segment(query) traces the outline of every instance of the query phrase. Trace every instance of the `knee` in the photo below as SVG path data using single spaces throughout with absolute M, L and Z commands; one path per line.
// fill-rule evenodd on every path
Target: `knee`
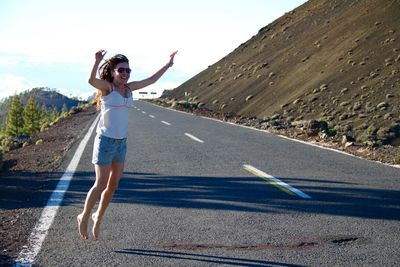
M 112 193 L 114 193 L 116 190 L 118 186 L 118 183 L 109 183 L 107 187 L 107 191 L 108 191 Z
M 107 186 L 106 185 L 102 185 L 97 183 L 95 183 L 92 188 L 92 190 L 98 193 L 100 193 L 105 190 Z

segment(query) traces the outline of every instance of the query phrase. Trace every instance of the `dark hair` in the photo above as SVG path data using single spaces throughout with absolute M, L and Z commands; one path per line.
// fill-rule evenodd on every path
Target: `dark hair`
M 99 75 L 102 80 L 105 80 L 111 83 L 113 82 L 113 77 L 111 74 L 112 70 L 120 63 L 124 62 L 129 63 L 129 61 L 127 57 L 121 54 L 116 54 L 116 55 L 108 59 L 100 66 L 99 71 Z M 96 105 L 97 109 L 100 109 L 100 98 L 102 95 L 102 93 L 99 89 L 98 91 L 95 98 L 96 102 Z
M 99 71 L 100 78 L 109 82 L 113 82 L 113 76 L 112 78 L 111 72 L 119 63 L 123 63 L 124 62 L 129 63 L 129 61 L 127 57 L 121 54 L 118 54 L 114 56 L 107 60 L 100 66 Z

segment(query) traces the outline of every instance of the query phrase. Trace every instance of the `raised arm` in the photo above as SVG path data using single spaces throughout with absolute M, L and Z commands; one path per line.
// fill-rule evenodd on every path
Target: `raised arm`
M 169 62 L 154 74 L 150 77 L 146 79 L 139 81 L 134 81 L 127 84 L 130 89 L 133 90 L 137 90 L 143 88 L 152 84 L 156 82 L 167 70 L 170 66 L 171 68 L 174 63 L 174 58 L 176 54 L 179 51 L 174 51 L 170 56 L 170 58 Z
M 110 86 L 108 82 L 104 80 L 95 77 L 98 70 L 100 62 L 102 61 L 106 52 L 105 50 L 99 50 L 95 55 L 95 62 L 92 68 L 88 82 L 94 87 L 103 92 L 105 91 L 108 92 L 110 91 Z

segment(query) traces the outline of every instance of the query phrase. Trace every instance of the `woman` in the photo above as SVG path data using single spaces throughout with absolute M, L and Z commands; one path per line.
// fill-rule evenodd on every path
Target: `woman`
M 97 102 L 97 106 L 101 111 L 100 119 L 96 129 L 97 134 L 95 138 L 92 161 L 95 166 L 96 180 L 94 184 L 87 194 L 83 212 L 77 216 L 79 232 L 82 239 L 87 240 L 88 238 L 87 228 L 91 212 L 97 201 L 100 198 L 99 206 L 96 212 L 92 214 L 93 225 L 92 232 L 95 239 L 99 238 L 100 223 L 116 189 L 123 171 L 126 151 L 126 144 L 129 108 L 133 106 L 132 91 L 143 88 L 154 83 L 173 65 L 174 57 L 177 51 L 171 54 L 169 62 L 153 75 L 146 79 L 139 81 L 128 82 L 130 75 L 129 61 L 124 55 L 118 54 L 107 60 L 99 67 L 100 62 L 102 61 L 107 51 L 101 50 L 95 54 L 95 62 L 90 75 L 89 83 L 98 90 L 96 97 Z M 96 77 L 96 73 L 99 68 L 100 79 Z

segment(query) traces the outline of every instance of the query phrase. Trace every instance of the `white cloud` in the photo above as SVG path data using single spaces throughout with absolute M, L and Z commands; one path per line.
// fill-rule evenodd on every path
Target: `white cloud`
M 145 88 L 144 89 L 144 90 L 151 91 L 162 91 L 166 89 L 168 90 L 173 89 L 180 85 L 179 83 L 168 81 L 164 82 L 158 82 Z
M 8 66 L 13 65 L 15 65 L 21 62 L 21 57 L 15 56 L 7 55 L 5 56 L 0 56 L 0 65 Z
M 0 99 L 2 99 L 8 96 L 13 95 L 38 86 L 39 85 L 36 85 L 32 82 L 28 80 L 24 77 L 18 76 L 11 74 L 6 74 L 2 76 L 0 76 Z
M 81 90 L 61 88 L 57 88 L 56 90 L 61 94 L 62 94 L 70 98 L 74 98 L 75 97 L 79 99 L 86 100 L 91 96 L 96 93 L 96 89 L 91 90 L 83 92 Z
M 90 92 L 84 93 L 80 93 L 82 94 L 77 95 L 78 99 L 86 100 L 90 99 L 89 100 L 93 99 L 96 95 L 96 91 L 95 90 Z
M 156 93 L 154 96 L 158 97 L 161 96 L 162 92 L 165 90 L 170 90 L 175 88 L 179 86 L 180 84 L 175 82 L 171 82 L 169 81 L 163 82 L 161 81 L 147 87 L 133 92 L 133 97 L 136 98 L 141 98 L 140 96 L 140 92 L 148 92 L 148 95 L 151 95 L 151 93 Z

